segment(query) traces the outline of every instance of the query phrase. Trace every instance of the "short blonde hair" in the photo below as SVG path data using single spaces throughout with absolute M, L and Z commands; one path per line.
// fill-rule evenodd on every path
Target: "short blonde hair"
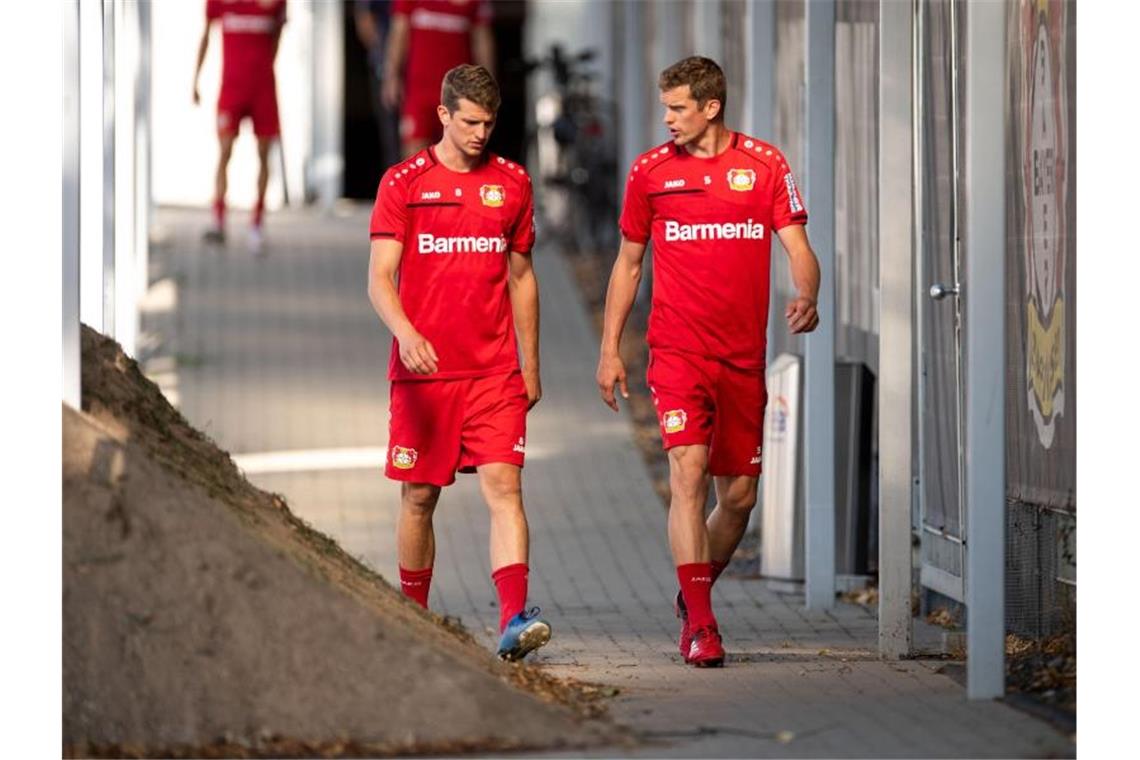
M 496 81 L 485 67 L 469 64 L 462 64 L 451 69 L 444 75 L 441 88 L 441 102 L 450 114 L 458 109 L 460 99 L 466 99 L 492 114 L 496 114 L 501 102 L 500 92 Z
M 700 56 L 691 56 L 674 63 L 661 72 L 658 82 L 659 89 L 664 91 L 685 85 L 690 87 L 691 95 L 697 102 L 699 108 L 703 108 L 710 99 L 717 99 L 720 103 L 721 107 L 715 120 L 722 120 L 725 112 L 727 89 L 724 72 L 716 62 L 709 58 Z

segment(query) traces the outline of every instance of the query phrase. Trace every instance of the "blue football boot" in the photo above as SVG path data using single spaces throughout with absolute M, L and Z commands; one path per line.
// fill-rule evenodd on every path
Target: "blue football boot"
M 506 661 L 519 661 L 530 652 L 546 644 L 550 640 L 552 628 L 548 622 L 538 617 L 541 609 L 533 607 L 528 611 L 523 611 L 511 618 L 502 635 L 497 653 L 499 658 Z

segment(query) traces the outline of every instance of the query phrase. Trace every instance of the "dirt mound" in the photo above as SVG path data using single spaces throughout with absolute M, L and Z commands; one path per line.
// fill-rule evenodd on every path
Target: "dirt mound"
M 64 406 L 63 461 L 63 737 L 65 754 L 248 756 L 400 754 L 586 745 L 616 737 L 609 725 L 584 719 L 597 709 L 579 689 L 526 666 L 500 663 L 465 633 L 420 610 L 379 577 L 290 513 L 282 497 L 262 492 L 246 482 L 227 454 L 186 423 L 113 341 L 83 327 L 83 404 L 85 415 Z

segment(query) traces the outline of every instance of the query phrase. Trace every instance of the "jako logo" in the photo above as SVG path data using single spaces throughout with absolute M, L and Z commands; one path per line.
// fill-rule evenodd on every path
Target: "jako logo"
M 419 253 L 424 254 L 434 253 L 439 254 L 462 253 L 504 253 L 508 247 L 505 237 L 485 237 L 481 236 L 451 237 L 435 236 L 430 233 L 420 233 L 417 237 Z
M 421 200 L 433 200 L 441 198 L 441 191 L 426 191 L 421 193 Z
M 685 179 L 680 179 L 666 180 L 664 183 L 664 190 L 672 189 L 681 188 L 685 186 Z
M 665 238 L 666 242 L 730 239 L 752 239 L 759 240 L 764 238 L 764 226 L 749 219 L 744 223 L 734 223 L 682 224 L 672 220 L 665 220 Z

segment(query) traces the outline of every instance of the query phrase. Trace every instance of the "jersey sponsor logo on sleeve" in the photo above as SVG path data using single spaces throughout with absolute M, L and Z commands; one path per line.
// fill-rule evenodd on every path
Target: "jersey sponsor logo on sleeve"
M 762 463 L 762 446 L 757 446 L 756 450 L 756 454 L 750 459 L 750 464 L 757 465 Z
M 803 206 L 799 196 L 794 177 L 791 172 L 787 172 L 784 177 L 784 180 L 788 196 L 789 211 L 795 213 L 803 211 Z
M 733 168 L 727 173 L 727 177 L 729 186 L 733 191 L 744 192 L 751 191 L 755 183 L 755 172 L 751 169 L 741 169 Z
M 391 459 L 393 466 L 399 469 L 411 469 L 416 463 L 418 459 L 418 452 L 413 448 L 398 446 L 391 447 Z
M 671 242 L 742 239 L 751 240 L 760 240 L 764 238 L 764 225 L 753 221 L 750 217 L 745 222 L 707 223 L 683 224 L 673 220 L 665 220 L 665 242 Z
M 670 434 L 680 432 L 685 429 L 687 422 L 687 414 L 685 410 L 681 409 L 670 410 L 665 412 L 662 419 L 663 425 L 666 433 Z
M 505 201 L 505 191 L 503 185 L 482 185 L 479 191 L 481 200 L 484 205 L 490 207 L 501 207 Z
M 417 249 L 420 254 L 487 253 L 504 253 L 507 249 L 507 242 L 504 236 L 495 237 L 487 236 L 437 236 L 430 233 L 418 233 L 417 238 Z
M 519 437 L 518 441 L 513 447 L 512 451 L 519 453 L 525 453 L 525 441 L 524 437 Z

